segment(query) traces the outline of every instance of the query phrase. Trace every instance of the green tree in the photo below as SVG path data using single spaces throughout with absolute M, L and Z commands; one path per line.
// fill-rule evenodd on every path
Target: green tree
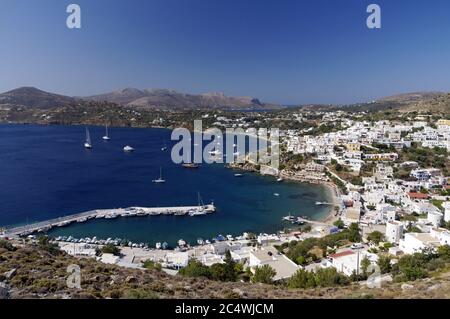
M 143 263 L 143 267 L 147 269 L 152 270 L 161 271 L 162 269 L 162 268 L 161 264 L 155 262 L 151 260 L 147 260 Z
M 108 245 L 104 245 L 100 250 L 101 253 L 110 254 L 112 254 L 116 256 L 120 256 L 121 253 L 120 248 L 119 248 L 113 244 L 106 244 Z
M 423 278 L 427 277 L 427 273 L 426 269 L 427 259 L 428 259 L 426 255 L 421 253 L 416 253 L 412 255 L 406 255 L 400 258 L 398 262 L 398 267 L 399 271 L 404 279 L 408 281 L 412 281 Z
M 361 270 L 364 275 L 368 275 L 367 274 L 368 269 L 371 264 L 371 263 L 367 256 L 365 256 L 361 261 Z
M 391 272 L 392 268 L 391 262 L 391 258 L 389 256 L 381 255 L 378 257 L 377 264 L 380 269 L 381 274 L 385 274 Z
M 316 287 L 316 283 L 315 281 L 314 274 L 303 269 L 299 269 L 288 281 L 287 284 L 289 288 L 300 288 L 304 289 L 308 288 L 312 288 Z
M 348 283 L 348 278 L 345 276 L 337 272 L 338 271 L 334 268 L 322 268 L 324 269 L 320 269 L 315 272 L 315 281 L 318 287 L 331 287 L 335 286 L 344 285 Z
M 369 234 L 368 233 L 367 239 L 372 242 L 378 245 L 380 242 L 384 240 L 384 234 L 378 231 L 374 231 Z
M 219 281 L 227 282 L 228 281 L 232 281 L 232 282 L 237 280 L 239 274 L 238 269 L 242 269 L 241 267 L 237 267 L 237 264 L 233 260 L 229 251 L 227 251 L 225 257 L 223 265 L 219 263 L 215 264 L 210 267 L 210 273 L 211 279 Z
M 264 266 L 259 266 L 255 268 L 255 271 L 251 281 L 254 283 L 262 283 L 269 284 L 273 283 L 273 278 L 275 277 L 276 273 L 276 272 L 273 268 L 268 265 L 262 265 Z
M 450 246 L 448 245 L 441 245 L 443 246 L 439 246 L 437 252 L 439 257 L 447 261 L 450 261 Z
M 225 260 L 225 268 L 226 280 L 224 281 L 236 281 L 238 277 L 238 273 L 237 271 L 236 264 L 232 258 L 231 253 L 229 250 L 226 251 L 224 262 Z
M 362 238 L 360 232 L 359 227 L 357 223 L 351 223 L 348 229 L 349 231 L 349 235 L 348 239 L 353 242 L 360 242 Z
M 195 259 L 190 259 L 187 266 L 181 269 L 180 268 L 179 274 L 183 276 L 190 277 L 203 277 L 211 279 L 212 275 L 211 276 L 211 271 L 208 267 L 204 265 L 199 261 Z
M 334 222 L 333 225 L 339 228 L 339 229 L 343 229 L 345 226 L 344 221 L 343 223 L 342 219 L 339 218 L 339 219 Z

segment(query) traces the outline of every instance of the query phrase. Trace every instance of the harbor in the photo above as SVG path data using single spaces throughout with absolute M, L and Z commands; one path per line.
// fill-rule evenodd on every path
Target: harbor
M 214 203 L 206 205 L 171 207 L 156 207 L 152 208 L 148 207 L 135 207 L 114 209 L 96 210 L 65 216 L 53 219 L 11 228 L 6 228 L 3 233 L 4 236 L 9 237 L 25 236 L 35 233 L 45 232 L 55 227 L 64 227 L 74 223 L 83 223 L 93 219 L 111 219 L 129 217 L 157 216 L 161 215 L 188 216 L 192 217 L 210 214 L 215 212 L 216 210 Z
M 187 167 L 171 162 L 170 152 L 162 152 L 163 140 L 170 147 L 170 131 L 160 129 L 113 128 L 102 126 L 89 126 L 89 134 L 93 145 L 91 150 L 84 148 L 85 126 L 61 126 L 9 125 L 0 128 L 3 138 L 1 142 L 3 148 L 13 150 L 3 154 L 5 163 L 1 184 L 4 193 L 0 218 L 0 227 L 7 227 L 10 234 L 39 230 L 53 238 L 60 236 L 79 238 L 124 238 L 135 243 L 146 243 L 153 248 L 159 242 L 175 247 L 180 237 L 189 243 L 195 243 L 198 238 L 211 239 L 220 234 L 238 236 L 244 232 L 261 233 L 274 233 L 286 226 L 280 219 L 289 212 L 315 220 L 321 220 L 330 214 L 331 207 L 327 205 L 316 205 L 316 202 L 332 202 L 331 192 L 324 186 L 292 182 L 288 179 L 278 183 L 273 177 L 231 170 L 220 164 Z M 221 212 L 198 218 L 179 217 L 174 214 L 133 218 L 115 218 L 116 214 L 103 218 L 91 218 L 111 209 L 130 207 L 154 207 L 161 211 L 166 207 L 200 206 L 197 196 L 199 192 L 205 204 L 214 202 Z M 126 154 L 122 149 L 124 145 L 132 145 L 137 151 Z M 21 146 L 14 142 L 17 137 L 21 137 Z M 23 171 L 21 175 L 11 173 L 18 170 Z M 236 177 L 234 173 L 242 173 L 244 177 Z M 52 219 L 51 223 L 35 223 Z M 110 140 L 106 141 L 102 138 L 108 134 Z M 45 231 L 49 224 L 55 225 L 49 230 Z M 166 181 L 158 183 L 152 181 L 158 179 Z M 39 139 L 27 138 L 38 135 Z M 63 215 L 74 214 L 70 218 Z M 81 222 L 87 217 L 89 222 Z M 14 158 L 24 159 L 17 162 Z

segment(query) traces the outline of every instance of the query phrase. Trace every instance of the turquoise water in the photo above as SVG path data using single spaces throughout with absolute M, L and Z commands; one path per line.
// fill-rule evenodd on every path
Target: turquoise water
M 213 199 L 219 211 L 211 215 L 197 217 L 157 216 L 97 220 L 52 230 L 50 236 L 71 235 L 79 238 L 88 236 L 101 238 L 116 237 L 152 244 L 163 241 L 173 245 L 180 237 L 193 244 L 198 237 L 212 238 L 220 234 L 238 235 L 245 231 L 258 232 L 274 232 L 288 226 L 280 220 L 289 213 L 319 219 L 328 213 L 329 207 L 315 205 L 315 201 L 329 201 L 331 196 L 327 187 L 289 182 L 276 183 L 274 178 L 247 173 L 241 178 L 234 177 L 235 171 L 225 168 L 222 164 L 203 165 L 197 170 L 186 169 L 172 163 L 170 157 L 170 137 L 171 131 L 163 129 L 110 128 L 111 141 L 105 142 L 101 138 L 104 134 L 104 127 L 90 127 L 93 150 L 85 150 L 83 146 L 85 135 L 84 127 L 68 126 L 0 125 L 0 181 L 1 197 L 0 226 L 15 225 L 44 220 L 94 209 L 139 206 L 149 207 L 197 205 L 197 191 L 207 204 Z M 166 184 L 157 185 L 150 182 L 159 176 L 159 169 L 162 165 Z M 133 153 L 123 153 L 122 147 L 129 144 L 137 150 Z M 165 139 L 169 151 L 160 151 Z M 278 198 L 273 193 L 280 193 Z

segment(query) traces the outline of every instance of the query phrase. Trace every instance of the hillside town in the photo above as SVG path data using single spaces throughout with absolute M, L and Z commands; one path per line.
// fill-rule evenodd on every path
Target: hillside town
M 330 205 L 330 216 L 324 221 L 305 220 L 298 216 L 285 216 L 286 229 L 274 234 L 254 234 L 246 233 L 236 237 L 220 235 L 209 242 L 191 246 L 182 241 L 175 250 L 154 249 L 142 244 L 125 243 L 112 239 L 104 240 L 64 238 L 55 239 L 60 249 L 73 256 L 96 258 L 102 262 L 132 268 L 145 268 L 148 263 L 160 265 L 167 273 L 174 274 L 190 265 L 193 260 L 207 267 L 225 263 L 228 258 L 241 265 L 242 269 L 254 275 L 260 267 L 267 265 L 274 270 L 272 280 L 276 282 L 289 280 L 301 270 L 313 273 L 321 269 L 332 268 L 346 277 L 359 276 L 371 265 L 376 267 L 382 258 L 388 258 L 390 264 L 394 265 L 404 256 L 436 251 L 441 247 L 450 245 L 450 194 L 448 153 L 450 149 L 450 120 L 440 119 L 434 122 L 426 117 L 420 116 L 406 120 L 393 120 L 369 121 L 361 119 L 364 114 L 349 117 L 344 111 L 322 113 L 314 129 L 310 126 L 302 129 L 289 129 L 281 131 L 282 159 L 278 176 L 298 181 L 324 184 L 331 187 L 334 198 L 333 203 L 317 203 L 317 205 Z M 303 255 L 294 253 L 297 246 L 305 242 L 330 238 L 339 236 L 350 229 L 356 229 L 356 238 L 336 241 L 317 252 L 315 244 Z M 215 115 L 212 125 L 221 126 L 244 127 L 261 123 L 258 119 L 251 121 L 244 117 L 229 118 Z M 308 119 L 304 112 L 294 112 L 288 117 L 300 123 Z M 118 251 L 98 253 L 102 247 L 119 246 Z M 334 128 L 321 134 L 321 126 Z M 27 240 L 36 240 L 35 235 L 30 235 Z

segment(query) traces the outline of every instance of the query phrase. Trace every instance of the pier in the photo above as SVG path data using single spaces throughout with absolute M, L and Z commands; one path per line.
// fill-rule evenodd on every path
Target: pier
M 55 227 L 63 227 L 73 223 L 82 223 L 94 219 L 113 219 L 121 217 L 131 217 L 154 216 L 164 215 L 183 216 L 189 216 L 193 217 L 212 213 L 216 211 L 216 207 L 212 204 L 200 206 L 163 207 L 136 207 L 113 209 L 93 210 L 81 213 L 70 215 L 48 220 L 11 228 L 6 228 L 3 233 L 3 236 L 10 237 L 24 236 L 39 232 L 45 232 Z

